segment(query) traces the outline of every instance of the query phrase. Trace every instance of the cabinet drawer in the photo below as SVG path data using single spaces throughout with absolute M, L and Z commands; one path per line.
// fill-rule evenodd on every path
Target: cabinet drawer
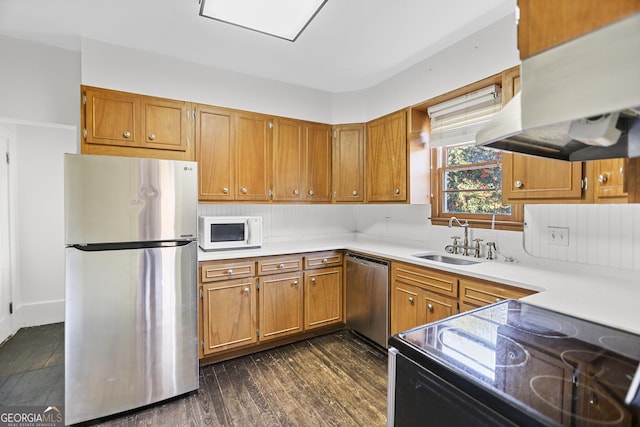
M 461 302 L 475 306 L 482 306 L 494 303 L 509 298 L 518 299 L 535 293 L 535 291 L 519 288 L 487 281 L 468 279 L 460 279 Z
M 240 278 L 250 277 L 255 275 L 255 261 L 246 260 L 246 261 L 212 263 L 202 263 L 200 268 L 201 280 L 202 283 L 224 280 Z
M 446 274 L 427 268 L 401 263 L 392 263 L 392 279 L 395 283 L 397 281 L 417 286 L 423 289 L 454 297 L 458 297 L 458 281 L 456 277 L 451 275 Z
M 341 252 L 331 251 L 321 252 L 306 255 L 304 261 L 304 269 L 311 269 L 329 267 L 339 267 L 343 265 L 343 255 Z
M 285 256 L 281 257 L 271 257 L 259 260 L 258 261 L 258 275 L 273 274 L 285 272 L 289 272 L 302 270 L 302 256 Z

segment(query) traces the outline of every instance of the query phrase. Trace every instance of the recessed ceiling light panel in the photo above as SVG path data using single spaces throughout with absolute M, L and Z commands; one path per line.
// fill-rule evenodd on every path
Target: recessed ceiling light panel
M 328 0 L 201 0 L 200 15 L 206 17 L 291 41 L 295 41 L 300 34 Z

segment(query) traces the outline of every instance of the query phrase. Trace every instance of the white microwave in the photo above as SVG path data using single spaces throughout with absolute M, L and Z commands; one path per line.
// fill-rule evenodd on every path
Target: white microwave
M 221 216 L 199 216 L 198 231 L 198 237 L 199 245 L 204 251 L 262 247 L 262 217 L 234 216 L 225 217 Z

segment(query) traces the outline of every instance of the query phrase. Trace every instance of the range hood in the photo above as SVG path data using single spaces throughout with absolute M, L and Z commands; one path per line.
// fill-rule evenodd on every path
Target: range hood
M 521 91 L 475 135 L 477 145 L 531 155 L 570 161 L 640 157 L 640 12 L 629 17 L 526 59 L 521 64 Z

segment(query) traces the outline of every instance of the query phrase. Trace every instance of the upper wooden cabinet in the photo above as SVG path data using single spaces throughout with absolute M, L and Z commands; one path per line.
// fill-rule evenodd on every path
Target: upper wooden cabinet
M 86 154 L 99 154 L 183 160 L 195 160 L 194 144 L 192 144 L 193 124 L 191 104 L 186 102 L 140 95 L 85 86 L 81 86 L 82 96 L 81 120 L 83 128 L 83 137 L 81 141 L 81 153 Z
M 521 202 L 534 203 L 539 200 L 547 203 L 556 202 L 568 203 L 573 202 L 581 202 L 583 198 L 583 164 L 579 162 L 575 163 L 516 154 L 504 153 L 503 158 L 503 201 L 508 202 Z
M 235 200 L 260 201 L 269 201 L 270 149 L 270 141 L 272 122 L 270 117 L 259 114 L 243 112 L 235 112 L 235 118 L 234 139 L 235 151 L 236 189 Z
M 333 128 L 333 150 L 332 173 L 333 199 L 336 202 L 364 202 L 364 151 L 365 129 L 363 124 L 338 125 Z
M 140 146 L 140 133 L 139 129 L 140 121 L 140 96 L 138 95 L 95 88 L 83 87 L 83 109 L 86 134 L 83 141 L 87 144 L 95 144 L 123 146 Z
M 199 105 L 196 108 L 196 129 L 195 133 L 196 151 L 196 159 L 198 163 L 199 181 L 198 185 L 199 191 L 199 200 L 214 201 L 234 201 L 236 191 L 235 180 L 235 144 L 234 133 L 235 113 L 231 110 Z
M 407 129 L 407 110 L 402 110 L 367 123 L 366 146 L 365 150 L 366 162 L 366 202 L 395 202 L 407 200 Z
M 305 199 L 309 201 L 322 202 L 329 202 L 331 198 L 332 158 L 332 150 L 331 127 L 328 125 L 313 123 L 307 123 L 304 128 L 305 132 L 305 149 L 304 168 L 306 189 Z
M 299 201 L 303 200 L 305 195 L 304 182 L 304 160 L 305 156 L 304 143 L 304 125 L 302 121 L 278 118 L 273 121 L 273 152 L 272 175 L 273 187 L 272 189 L 274 201 Z
M 272 178 L 273 182 L 272 197 L 274 201 L 303 201 L 330 202 L 331 158 L 331 126 L 304 122 L 296 120 L 278 118 L 274 121 L 273 140 L 273 165 Z
M 626 203 L 628 200 L 628 195 L 625 183 L 625 178 L 628 168 L 629 159 L 607 159 L 593 162 L 593 176 L 592 180 L 594 195 L 594 201 L 597 203 Z
M 518 46 L 522 60 L 544 50 L 570 40 L 634 13 L 640 10 L 640 0 L 620 0 L 612 1 L 590 0 L 518 0 L 518 6 L 520 10 L 520 18 L 518 28 Z
M 149 148 L 167 150 L 186 151 L 191 142 L 192 125 L 190 104 L 186 102 L 141 96 L 141 126 L 142 136 L 140 139 L 142 147 Z

